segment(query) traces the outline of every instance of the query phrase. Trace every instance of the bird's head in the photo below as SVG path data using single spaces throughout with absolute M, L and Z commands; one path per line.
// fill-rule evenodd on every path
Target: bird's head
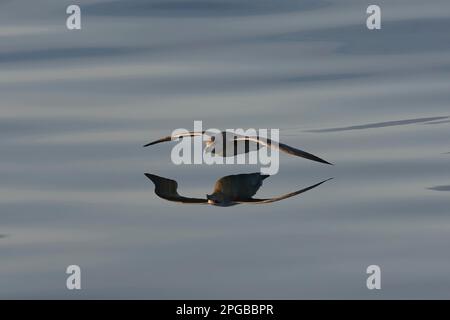
M 215 140 L 215 136 L 210 136 L 208 140 L 205 141 L 205 152 L 208 153 L 214 154 L 215 152 L 215 145 L 216 147 Z
M 233 202 L 221 192 L 216 192 L 210 195 L 207 194 L 206 197 L 208 201 L 208 205 L 209 204 L 217 206 L 222 206 L 224 207 L 233 205 Z

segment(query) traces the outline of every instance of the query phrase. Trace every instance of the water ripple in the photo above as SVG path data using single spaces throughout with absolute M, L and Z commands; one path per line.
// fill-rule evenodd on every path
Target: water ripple
M 449 116 L 440 116 L 438 117 L 432 117 L 420 118 L 400 120 L 372 123 L 362 125 L 358 125 L 343 127 L 328 128 L 324 129 L 309 130 L 305 130 L 305 132 L 337 132 L 342 131 L 359 130 L 388 127 L 405 125 L 421 123 L 426 122 L 443 119 L 447 119 Z

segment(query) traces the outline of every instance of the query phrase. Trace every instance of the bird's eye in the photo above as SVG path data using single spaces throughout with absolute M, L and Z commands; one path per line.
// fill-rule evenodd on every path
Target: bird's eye
M 214 142 L 215 140 L 215 136 L 212 136 L 210 140 Z

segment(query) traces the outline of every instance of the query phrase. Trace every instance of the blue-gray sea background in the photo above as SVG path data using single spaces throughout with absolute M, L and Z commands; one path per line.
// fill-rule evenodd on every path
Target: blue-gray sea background
M 82 31 L 66 30 L 66 9 L 73 1 L 0 1 L 0 298 L 141 298 L 160 299 L 235 298 L 363 298 L 450 298 L 450 2 L 413 0 L 377 1 L 382 10 L 382 30 L 371 31 L 366 28 L 366 7 L 372 3 L 362 1 L 240 0 L 95 0 L 77 1 L 82 10 Z M 240 205 L 229 208 L 175 204 L 158 198 L 144 171 L 178 180 L 180 194 L 200 197 L 211 192 L 215 180 L 224 175 L 259 171 L 259 166 L 172 165 L 169 157 L 173 142 L 142 149 L 142 145 L 180 128 L 193 129 L 193 120 L 202 120 L 205 128 L 280 128 L 281 141 L 308 151 L 336 164 L 329 166 L 282 154 L 279 174 L 267 179 L 257 196 L 272 196 L 300 189 L 332 176 L 333 180 L 303 195 L 268 205 Z M 66 266 L 77 263 L 82 269 L 82 291 L 66 290 Z M 382 290 L 366 289 L 366 266 L 378 264 L 382 271 Z

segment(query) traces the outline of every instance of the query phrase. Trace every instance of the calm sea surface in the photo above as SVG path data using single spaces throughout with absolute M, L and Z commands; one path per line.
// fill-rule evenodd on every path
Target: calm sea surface
M 66 8 L 72 1 L 43 0 L 34 2 L 0 0 L 0 298 L 255 298 L 450 298 L 450 2 L 413 0 L 377 1 L 382 10 L 382 30 L 368 31 L 365 25 L 367 4 L 360 1 L 242 0 L 131 0 L 125 1 L 81 0 L 82 31 L 66 30 Z M 257 165 L 224 166 L 174 165 L 169 158 L 173 142 L 142 148 L 143 144 L 166 135 L 176 128 L 193 129 L 193 120 L 202 120 L 205 128 L 280 128 L 280 141 L 316 154 L 336 165 L 331 167 L 281 153 L 279 174 L 267 179 L 256 196 L 269 197 L 297 190 L 330 177 L 334 179 L 302 195 L 267 205 L 240 205 L 228 208 L 171 203 L 157 197 L 145 171 L 179 181 L 180 194 L 200 198 L 211 192 L 215 181 L 225 175 L 260 171 Z M 65 268 L 74 263 L 82 269 L 82 291 L 67 291 Z M 366 289 L 366 268 L 373 263 L 382 269 L 382 289 L 375 292 Z

